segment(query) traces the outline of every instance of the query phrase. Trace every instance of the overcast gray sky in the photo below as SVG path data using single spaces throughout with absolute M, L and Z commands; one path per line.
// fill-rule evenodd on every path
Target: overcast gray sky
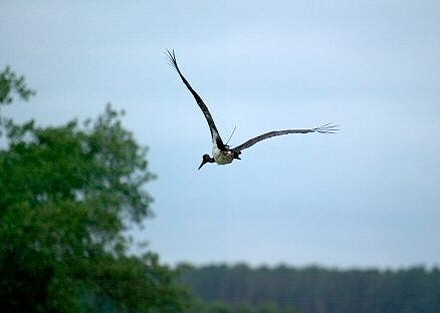
M 141 144 L 148 145 L 151 169 L 160 177 L 147 187 L 155 199 L 153 207 L 157 217 L 148 221 L 144 230 L 136 231 L 136 239 L 149 241 L 151 249 L 159 253 L 164 262 L 190 261 L 196 264 L 244 261 L 254 265 L 285 263 L 295 265 L 317 264 L 342 267 L 394 267 L 438 264 L 440 254 L 440 1 L 432 1 L 56 1 L 31 1 L 3 0 L 0 4 L 0 66 L 10 65 L 15 72 L 26 75 L 27 84 L 38 92 L 29 104 L 18 103 L 3 112 L 23 121 L 34 117 L 42 125 L 59 125 L 73 118 L 97 117 L 109 101 L 127 112 L 124 122 Z M 202 154 L 211 151 L 210 133 L 205 120 L 192 97 L 166 62 L 163 51 L 173 47 L 185 75 L 208 105 L 224 140 L 237 127 L 230 145 L 236 145 L 267 130 L 314 127 L 331 121 L 342 126 L 338 135 L 296 135 L 274 138 L 243 151 L 242 160 L 227 166 L 207 165 L 197 172 Z

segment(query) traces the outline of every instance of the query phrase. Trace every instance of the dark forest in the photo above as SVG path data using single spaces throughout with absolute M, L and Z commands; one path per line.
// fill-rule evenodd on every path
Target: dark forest
M 285 266 L 252 268 L 244 264 L 239 264 L 234 266 L 220 265 L 213 265 L 200 267 L 182 266 L 183 270 L 182 280 L 189 284 L 196 294 L 213 308 L 223 307 L 224 312 L 297 312 L 305 313 L 328 312 L 366 312 L 440 312 L 440 272 L 438 268 L 428 269 L 421 267 L 416 267 L 398 270 L 386 270 L 380 271 L 376 269 L 354 270 L 340 270 L 314 266 L 299 268 Z

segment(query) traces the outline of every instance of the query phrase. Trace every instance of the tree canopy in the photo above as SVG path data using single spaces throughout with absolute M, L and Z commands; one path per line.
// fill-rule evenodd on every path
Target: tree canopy
M 152 198 L 144 188 L 155 176 L 149 169 L 146 155 L 147 149 L 139 145 L 132 134 L 121 125 L 121 112 L 114 111 L 109 104 L 103 114 L 95 120 L 89 120 L 83 123 L 73 120 L 61 126 L 39 127 L 34 120 L 19 124 L 0 114 L 4 145 L 0 147 L 0 260 L 0 308 L 8 311 L 25 312 L 180 312 L 185 308 L 188 292 L 175 284 L 176 273 L 168 267 L 160 263 L 156 254 L 146 251 L 140 256 L 128 255 L 131 240 L 123 233 L 133 225 L 140 225 L 151 213 L 150 205 Z M 14 95 L 26 100 L 35 93 L 26 86 L 23 76 L 19 77 L 7 67 L 0 75 L 0 105 L 13 103 Z

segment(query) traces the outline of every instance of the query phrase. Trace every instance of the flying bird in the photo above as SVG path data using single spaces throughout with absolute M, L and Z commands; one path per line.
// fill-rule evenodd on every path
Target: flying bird
M 209 126 L 211 134 L 213 146 L 212 153 L 212 157 L 208 154 L 204 154 L 198 170 L 207 163 L 216 163 L 220 165 L 229 164 L 235 159 L 241 160 L 240 155 L 243 150 L 248 148 L 261 141 L 272 137 L 290 134 L 322 133 L 324 134 L 333 133 L 339 130 L 333 123 L 328 123 L 318 127 L 306 129 L 291 129 L 270 131 L 250 139 L 247 141 L 233 148 L 223 142 L 208 108 L 202 99 L 192 87 L 179 69 L 174 50 L 167 50 L 166 54 L 169 60 L 169 64 L 176 70 L 184 84 L 192 94 L 205 117 Z

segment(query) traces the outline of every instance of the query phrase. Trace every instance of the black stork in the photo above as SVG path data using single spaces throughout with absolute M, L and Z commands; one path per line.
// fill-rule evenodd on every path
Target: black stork
M 327 134 L 336 132 L 338 130 L 337 126 L 332 123 L 328 123 L 318 127 L 306 129 L 291 129 L 270 131 L 250 139 L 238 146 L 231 148 L 223 142 L 212 117 L 205 103 L 191 86 L 180 70 L 178 66 L 174 50 L 167 50 L 166 53 L 169 60 L 169 64 L 176 70 L 185 85 L 192 94 L 203 113 L 206 119 L 210 129 L 213 144 L 212 157 L 208 154 L 204 154 L 202 158 L 202 162 L 198 168 L 199 170 L 205 163 L 216 163 L 222 165 L 231 163 L 235 159 L 240 160 L 241 151 L 248 148 L 261 141 L 272 137 L 290 134 L 295 134 L 318 133 Z

